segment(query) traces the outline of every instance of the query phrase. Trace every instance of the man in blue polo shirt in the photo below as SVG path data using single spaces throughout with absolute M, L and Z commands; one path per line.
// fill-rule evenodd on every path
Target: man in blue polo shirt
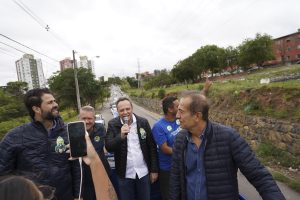
M 173 142 L 176 135 L 180 130 L 180 124 L 178 120 L 176 120 L 176 114 L 179 103 L 178 98 L 171 96 L 165 98 L 162 102 L 163 111 L 164 113 L 164 117 L 157 121 L 152 128 L 152 132 L 156 143 L 159 147 L 158 151 L 159 161 L 160 172 L 159 177 L 162 200 L 168 200 L 168 193 L 169 177 L 171 165 L 171 159 Z

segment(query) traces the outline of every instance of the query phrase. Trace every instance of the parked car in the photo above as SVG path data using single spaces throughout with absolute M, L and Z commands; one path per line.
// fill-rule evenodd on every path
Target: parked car
M 95 117 L 95 123 L 99 123 L 103 124 L 104 127 L 105 125 L 105 121 L 102 115 L 100 114 L 96 114 Z

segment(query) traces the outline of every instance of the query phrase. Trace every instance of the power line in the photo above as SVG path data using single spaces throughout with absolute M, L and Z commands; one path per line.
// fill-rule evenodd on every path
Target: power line
M 57 40 L 65 47 L 69 50 L 72 49 L 73 49 L 70 45 L 57 35 L 54 31 L 50 30 L 50 29 L 49 25 L 45 22 L 39 17 L 27 6 L 22 2 L 21 1 L 13 0 L 14 2 L 15 3 L 25 12 L 35 21 L 43 28 L 44 28 Z
M 7 36 L 0 33 L 0 36 L 5 37 L 5 38 L 10 40 L 18 44 L 31 50 L 50 59 L 56 62 L 60 62 L 59 61 L 53 58 L 52 58 L 49 56 L 34 49 L 30 47 L 28 47 L 28 46 L 21 43 Z M 14 48 L 15 47 L 10 46 L 10 47 Z
M 1 43 L 16 50 L 25 54 L 27 54 L 27 53 L 21 50 L 14 47 L 10 45 L 0 41 L 0 43 Z
M 9 52 L 4 49 L 5 48 L 0 47 L 0 52 L 9 56 L 16 58 L 18 56 L 15 55 L 11 55 L 13 54 L 7 53 Z
M 18 55 L 12 53 L 1 47 L 0 46 L 0 51 L 3 51 L 1 52 L 12 57 L 19 58 L 19 56 L 16 56 Z M 4 43 L 0 41 L 0 43 L 1 43 L 18 51 L 25 54 L 29 54 L 28 53 L 14 47 L 8 44 Z M 50 63 L 47 61 L 43 59 L 41 59 L 42 61 L 52 66 L 56 67 L 58 66 L 51 64 L 53 63 Z
M 14 0 L 12 1 L 16 4 L 25 12 L 34 20 L 41 26 L 47 30 L 48 32 L 49 27 L 45 22 L 30 10 L 23 2 Z

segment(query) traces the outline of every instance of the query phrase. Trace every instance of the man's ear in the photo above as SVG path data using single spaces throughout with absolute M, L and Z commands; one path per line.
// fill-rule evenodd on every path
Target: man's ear
M 40 109 L 41 111 L 40 107 L 36 106 L 33 106 L 32 109 L 35 113 L 40 113 Z
M 196 114 L 195 114 L 198 120 L 202 120 L 203 116 L 202 112 L 196 112 Z

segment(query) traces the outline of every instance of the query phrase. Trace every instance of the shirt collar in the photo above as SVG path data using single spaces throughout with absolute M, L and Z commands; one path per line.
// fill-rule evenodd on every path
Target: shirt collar
M 204 141 L 206 137 L 207 133 L 206 134 L 207 127 L 207 123 L 205 127 L 206 128 L 204 128 L 199 137 L 202 141 Z M 188 142 L 192 142 L 192 139 L 191 134 L 189 131 L 187 137 Z
M 53 125 L 50 129 L 50 130 L 54 130 L 56 128 L 57 124 L 56 120 L 53 120 Z

